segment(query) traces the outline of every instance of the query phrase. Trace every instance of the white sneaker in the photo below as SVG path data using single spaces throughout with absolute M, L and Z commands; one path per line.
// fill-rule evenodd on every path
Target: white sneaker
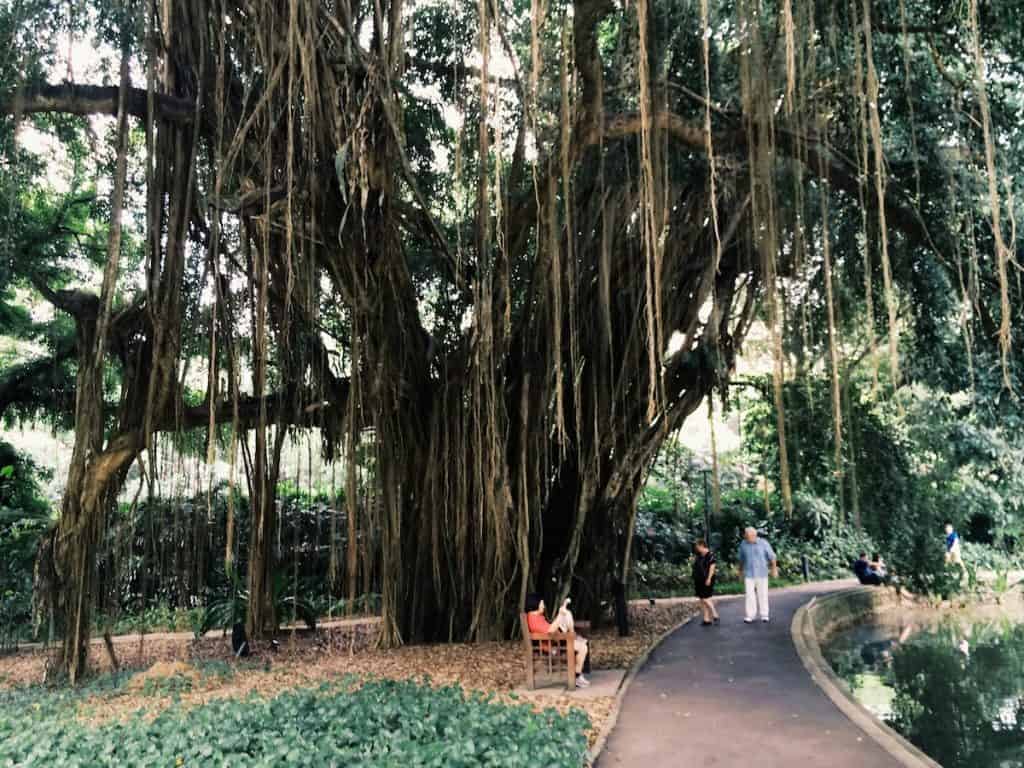
M 762 623 L 769 623 L 770 619 L 767 617 L 762 617 L 761 619 Z
M 750 618 L 744 618 L 744 623 L 749 624 L 753 623 L 754 621 L 754 619 Z
M 584 688 L 588 687 L 592 684 L 581 674 L 576 677 L 576 688 Z

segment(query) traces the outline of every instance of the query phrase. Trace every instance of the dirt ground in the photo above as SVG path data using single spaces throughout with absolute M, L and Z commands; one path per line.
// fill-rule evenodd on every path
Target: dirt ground
M 253 657 L 236 661 L 231 652 L 229 638 L 218 636 L 195 641 L 178 638 L 146 639 L 141 642 L 120 641 L 114 646 L 121 668 L 138 670 L 125 685 L 81 700 L 75 712 L 81 721 L 96 724 L 123 719 L 141 710 L 151 717 L 167 706 L 190 707 L 223 697 L 269 696 L 298 687 L 313 687 L 347 678 L 380 677 L 396 679 L 427 678 L 435 685 L 458 684 L 465 689 L 490 693 L 507 700 L 534 701 L 538 707 L 553 706 L 562 711 L 575 707 L 586 710 L 592 721 L 591 742 L 612 710 L 613 696 L 581 699 L 569 693 L 541 697 L 513 690 L 524 683 L 525 670 L 520 641 L 467 644 L 414 645 L 390 650 L 375 648 L 376 627 L 372 624 L 326 628 L 315 633 L 297 632 L 281 636 L 276 651 L 267 644 L 255 645 Z M 628 668 L 663 633 L 697 611 L 693 602 L 668 601 L 652 606 L 640 604 L 631 605 L 632 635 L 620 639 L 614 626 L 590 632 L 593 669 Z M 50 654 L 41 648 L 0 656 L 0 689 L 43 682 Z M 90 662 L 101 673 L 109 671 L 112 664 L 102 644 L 92 646 Z

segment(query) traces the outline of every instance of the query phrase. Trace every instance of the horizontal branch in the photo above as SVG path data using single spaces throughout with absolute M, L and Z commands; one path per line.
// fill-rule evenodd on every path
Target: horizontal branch
M 856 199 L 860 188 L 856 170 L 847 167 L 834 150 L 825 143 L 812 137 L 806 137 L 802 147 L 793 135 L 780 130 L 776 147 L 782 153 L 794 160 L 802 161 L 811 175 L 820 176 L 825 169 L 831 183 Z M 686 119 L 673 112 L 663 110 L 656 113 L 652 119 L 654 128 L 665 131 L 672 139 L 696 151 L 704 151 L 707 145 L 706 135 L 702 122 Z M 901 201 L 891 187 L 886 193 L 886 209 L 888 222 L 921 245 L 935 250 L 935 245 L 920 215 Z M 640 132 L 642 124 L 640 114 L 619 114 L 611 117 L 605 122 L 604 139 L 620 139 Z M 737 129 L 715 131 L 713 145 L 716 152 L 728 153 L 743 150 L 746 142 L 743 132 Z M 589 136 L 588 143 L 596 142 L 600 136 Z
M 349 383 L 347 379 L 334 380 L 333 392 L 318 394 L 305 389 L 300 392 L 278 392 L 259 397 L 248 395 L 239 397 L 237 404 L 237 422 L 240 429 L 247 430 L 257 426 L 264 414 L 268 424 L 278 423 L 279 418 L 285 425 L 305 427 L 319 427 L 326 421 L 346 413 L 349 390 Z M 176 431 L 207 427 L 210 422 L 210 406 L 208 402 L 170 413 L 157 424 L 157 431 Z M 231 424 L 236 420 L 235 402 L 228 400 L 219 402 L 214 406 L 213 417 L 216 424 Z
M 211 197 L 208 202 L 211 207 L 222 212 L 234 214 L 241 216 L 253 216 L 265 213 L 268 205 L 272 206 L 287 197 L 289 191 L 284 187 L 275 187 L 268 190 L 263 188 L 250 191 L 237 197 L 222 197 L 219 201 Z
M 872 28 L 876 31 L 885 34 L 899 35 L 904 34 L 936 34 L 951 33 L 955 31 L 955 21 L 950 17 L 931 24 L 892 24 L 877 22 L 872 24 Z
M 52 289 L 39 275 L 31 275 L 29 279 L 42 296 L 56 308 L 65 312 L 76 318 L 84 319 L 90 316 L 95 316 L 99 309 L 99 297 L 92 292 L 75 289 Z
M 702 122 L 688 120 L 673 112 L 661 109 L 652 116 L 652 128 L 665 131 L 672 138 L 693 149 L 703 151 L 707 148 L 706 134 Z M 640 113 L 624 113 L 609 117 L 605 123 L 603 139 L 619 139 L 640 133 L 642 126 Z M 714 146 L 716 151 L 730 151 L 738 148 L 738 138 L 742 135 L 738 130 L 730 134 L 715 133 Z M 595 134 L 587 137 L 587 144 L 596 143 L 601 137 Z
M 119 87 L 109 86 L 77 85 L 66 83 L 57 85 L 50 84 L 29 90 L 23 94 L 8 93 L 0 97 L 0 114 L 62 113 L 79 115 L 108 114 L 117 116 Z M 172 122 L 190 122 L 195 116 L 195 104 L 187 100 L 162 94 L 154 94 L 155 118 Z M 127 95 L 126 107 L 129 114 L 141 120 L 147 117 L 147 89 L 130 88 Z
M 429 72 L 440 78 L 450 78 L 458 82 L 465 82 L 469 77 L 478 80 L 482 74 L 479 68 L 462 62 L 438 62 L 420 57 L 406 56 L 406 66 L 421 72 Z M 515 78 L 500 77 L 490 73 L 487 81 L 505 88 L 515 89 L 518 84 Z

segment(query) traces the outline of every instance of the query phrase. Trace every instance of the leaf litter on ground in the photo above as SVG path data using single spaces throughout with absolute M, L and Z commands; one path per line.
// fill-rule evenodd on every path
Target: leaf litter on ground
M 521 690 L 525 674 L 521 641 L 456 644 L 413 645 L 384 650 L 374 646 L 374 627 L 349 626 L 340 631 L 315 634 L 298 632 L 284 636 L 276 653 L 266 644 L 254 643 L 255 658 L 235 660 L 226 638 L 218 637 L 189 642 L 165 640 L 118 644 L 120 664 L 139 671 L 120 673 L 115 684 L 87 687 L 64 702 L 80 725 L 93 730 L 122 726 L 133 721 L 153 723 L 167 713 L 181 714 L 198 707 L 223 706 L 225 701 L 269 701 L 281 696 L 343 683 L 349 693 L 384 680 L 399 681 L 417 680 L 442 692 L 456 685 L 470 696 L 487 695 L 494 704 L 527 705 L 535 712 L 554 711 L 567 718 L 577 712 L 586 713 L 586 740 L 592 745 L 613 708 L 614 696 L 578 697 L 571 692 L 538 694 Z M 593 649 L 592 666 L 597 670 L 629 668 L 663 633 L 698 612 L 692 600 L 667 600 L 652 605 L 631 604 L 631 636 L 619 637 L 614 627 L 604 627 L 589 633 Z M 0 691 L 41 681 L 48 657 L 46 652 L 34 651 L 0 658 Z M 110 666 L 101 648 L 95 648 L 92 659 L 101 670 Z

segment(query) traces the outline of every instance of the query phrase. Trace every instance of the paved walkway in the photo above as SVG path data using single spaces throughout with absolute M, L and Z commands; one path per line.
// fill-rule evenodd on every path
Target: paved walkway
M 900 765 L 842 714 L 811 680 L 791 643 L 790 624 L 796 609 L 812 597 L 856 584 L 852 580 L 814 584 L 771 592 L 772 623 L 743 624 L 743 598 L 723 598 L 718 606 L 722 625 L 703 628 L 698 621 L 691 622 L 665 640 L 634 680 L 625 697 L 617 723 L 598 762 L 599 768 L 626 766 L 719 766 L 723 768 L 865 768 L 887 768 Z
M 617 693 L 626 674 L 626 669 L 609 669 L 605 670 L 595 670 L 587 675 L 590 686 L 583 688 L 577 688 L 569 693 L 566 688 L 564 671 L 555 678 L 550 678 L 545 681 L 540 680 L 543 676 L 538 672 L 538 686 L 533 689 L 529 689 L 524 686 L 517 687 L 514 692 L 520 697 L 543 701 L 570 696 L 574 700 L 599 699 L 603 698 L 612 699 Z

